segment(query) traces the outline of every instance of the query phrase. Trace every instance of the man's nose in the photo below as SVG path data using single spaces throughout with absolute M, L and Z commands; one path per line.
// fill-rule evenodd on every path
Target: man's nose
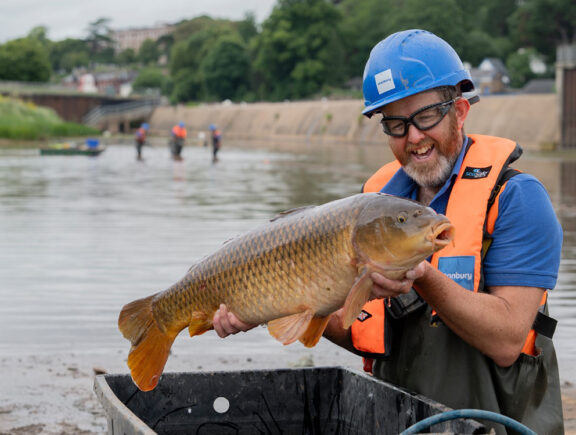
M 408 142 L 416 144 L 417 143 L 423 139 L 425 135 L 425 133 L 420 130 L 415 126 L 412 124 L 408 124 L 407 137 Z

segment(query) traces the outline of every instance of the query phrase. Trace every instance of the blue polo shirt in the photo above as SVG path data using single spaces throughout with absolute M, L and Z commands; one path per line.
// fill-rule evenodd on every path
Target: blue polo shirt
M 553 289 L 556 284 L 560 261 L 562 242 L 562 230 L 553 208 L 548 194 L 541 182 L 531 175 L 522 173 L 511 178 L 500 196 L 498 217 L 494 229 L 492 243 L 483 262 L 485 286 L 526 286 Z M 465 143 L 450 176 L 429 205 L 437 212 L 445 214 L 449 196 L 462 164 L 469 139 Z M 401 168 L 382 190 L 382 192 L 412 199 L 417 199 L 417 185 Z

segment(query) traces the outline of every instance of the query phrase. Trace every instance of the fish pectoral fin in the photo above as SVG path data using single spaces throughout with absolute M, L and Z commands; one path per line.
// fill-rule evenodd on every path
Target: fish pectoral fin
M 344 328 L 349 328 L 357 318 L 365 304 L 369 299 L 373 283 L 369 275 L 369 271 L 366 267 L 362 267 L 360 273 L 352 287 L 346 299 L 343 307 L 342 324 Z
M 299 340 L 301 342 L 307 347 L 313 347 L 317 344 L 321 337 L 330 319 L 331 315 L 326 316 L 316 316 L 312 318 L 306 330 Z
M 213 329 L 212 321 L 205 312 L 196 311 L 192 313 L 192 318 L 190 322 L 188 327 L 189 333 L 191 337 L 202 334 L 209 330 Z
M 285 345 L 290 344 L 299 339 L 306 331 L 314 315 L 313 309 L 307 309 L 305 311 L 273 320 L 268 323 L 268 331 L 272 336 Z

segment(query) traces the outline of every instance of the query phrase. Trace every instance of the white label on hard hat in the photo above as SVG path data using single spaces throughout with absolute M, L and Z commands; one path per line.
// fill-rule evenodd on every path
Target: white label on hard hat
M 394 79 L 393 81 L 391 70 L 389 69 L 376 74 L 374 77 L 379 94 L 382 94 L 386 92 L 395 88 Z

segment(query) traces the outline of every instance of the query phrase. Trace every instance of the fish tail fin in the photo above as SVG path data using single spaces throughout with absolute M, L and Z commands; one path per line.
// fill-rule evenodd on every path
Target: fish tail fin
M 170 352 L 170 349 L 177 334 L 162 330 L 155 321 L 152 312 L 152 302 L 154 295 L 146 298 L 134 301 L 124 306 L 119 316 L 118 325 L 124 337 L 132 343 L 128 358 L 128 366 L 133 380 L 140 390 L 149 391 L 155 388 L 162 373 Z

